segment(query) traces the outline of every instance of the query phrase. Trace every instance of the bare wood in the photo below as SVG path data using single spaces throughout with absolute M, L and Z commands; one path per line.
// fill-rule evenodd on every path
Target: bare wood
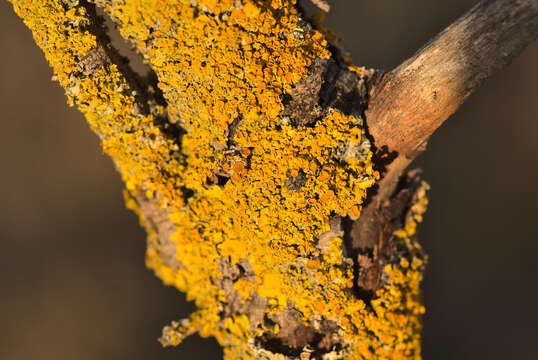
M 359 219 L 351 225 L 351 252 L 374 247 L 386 241 L 385 236 L 391 236 L 390 226 L 391 218 L 401 216 L 397 200 L 402 197 L 400 193 L 410 191 L 404 187 L 396 189 L 401 175 L 416 156 L 424 150 L 428 139 L 433 133 L 468 97 L 486 79 L 502 69 L 538 36 L 538 0 L 486 0 L 479 3 L 433 39 L 409 59 L 390 72 L 372 80 L 368 108 L 365 112 L 368 128 L 379 154 L 390 154 L 394 157 L 386 167 L 376 193 L 370 198 Z
M 388 150 L 413 158 L 424 148 L 427 140 L 432 134 L 466 99 L 483 81 L 503 68 L 538 36 L 538 0 L 487 0 L 479 3 L 433 39 L 409 59 L 395 69 L 381 77 L 372 89 L 369 107 L 366 113 L 369 130 L 374 139 L 377 149 L 387 145 Z

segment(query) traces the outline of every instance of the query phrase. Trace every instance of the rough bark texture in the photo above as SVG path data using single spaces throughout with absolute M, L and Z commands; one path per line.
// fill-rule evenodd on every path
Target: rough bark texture
M 126 183 L 127 205 L 138 213 L 148 232 L 147 264 L 164 282 L 186 292 L 199 308 L 190 318 L 166 326 L 161 340 L 164 345 L 177 345 L 184 337 L 196 332 L 219 339 L 228 359 L 360 358 L 367 359 L 419 358 L 422 307 L 418 291 L 425 257 L 414 236 L 427 202 L 418 170 L 401 175 L 435 130 L 483 80 L 502 68 L 538 35 L 537 1 L 487 1 L 480 3 L 395 70 L 383 75 L 345 64 L 334 46 L 328 46 L 321 33 L 306 22 L 294 1 L 157 1 L 96 1 L 155 72 L 143 82 L 112 49 L 92 5 L 86 2 L 45 0 L 33 3 L 12 0 L 17 13 L 24 19 L 48 59 L 71 104 L 76 104 L 102 139 L 105 151 L 113 158 Z M 328 5 L 323 1 L 314 1 L 322 8 Z

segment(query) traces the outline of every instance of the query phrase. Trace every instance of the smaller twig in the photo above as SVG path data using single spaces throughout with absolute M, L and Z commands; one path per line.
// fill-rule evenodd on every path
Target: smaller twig
M 405 200 L 411 201 L 413 187 L 407 188 L 400 177 L 416 156 L 424 151 L 428 140 L 435 130 L 458 109 L 461 104 L 488 78 L 505 67 L 530 44 L 538 37 L 538 2 L 534 0 L 483 0 L 466 13 L 395 69 L 383 75 L 372 77 L 369 84 L 370 99 L 365 114 L 369 133 L 377 150 L 378 158 L 385 153 L 392 155 L 391 162 L 384 166 L 382 178 L 361 212 L 360 218 L 352 224 L 350 235 L 351 253 L 359 253 L 367 249 L 383 248 L 394 229 L 393 220 L 406 214 Z M 357 285 L 364 287 L 364 281 Z
M 424 150 L 427 140 L 440 125 L 455 112 L 462 103 L 488 78 L 505 67 L 531 43 L 538 37 L 538 2 L 534 0 L 483 0 L 433 39 L 410 58 L 395 69 L 386 74 L 375 83 L 370 93 L 370 100 L 366 114 L 369 131 L 378 150 L 386 145 L 389 151 L 395 151 L 400 155 L 412 159 Z

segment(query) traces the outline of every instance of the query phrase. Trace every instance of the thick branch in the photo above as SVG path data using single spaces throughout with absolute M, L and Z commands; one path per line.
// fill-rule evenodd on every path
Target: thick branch
M 165 283 L 174 285 L 200 308 L 189 319 L 173 324 L 164 331 L 163 344 L 174 344 L 195 331 L 216 337 L 225 347 L 225 358 L 395 358 L 419 358 L 421 305 L 418 295 L 424 257 L 413 237 L 415 221 L 425 209 L 424 188 L 416 172 L 410 172 L 395 195 L 392 186 L 419 146 L 476 86 L 525 45 L 511 37 L 530 40 L 536 36 L 536 7 L 522 1 L 505 10 L 501 3 L 483 3 L 402 66 L 381 79 L 373 91 L 368 121 L 377 146 L 403 154 L 392 159 L 374 199 L 349 230 L 350 218 L 356 218 L 369 189 L 375 182 L 374 165 L 388 162 L 379 157 L 373 165 L 368 141 L 362 137 L 362 122 L 356 117 L 365 107 L 367 71 L 342 65 L 335 51 L 331 60 L 322 35 L 304 24 L 293 2 L 170 2 L 157 7 L 150 1 L 100 1 L 129 39 L 152 66 L 168 103 L 167 113 L 187 130 L 183 137 L 165 120 L 164 108 L 135 82 L 133 86 L 119 56 L 110 50 L 91 6 L 84 2 L 71 8 L 68 2 L 11 0 L 33 33 L 71 99 L 84 112 L 93 129 L 102 136 L 105 151 L 115 160 L 128 189 L 128 206 L 138 211 L 149 232 L 147 263 Z M 341 235 L 347 244 L 352 233 L 354 265 L 342 252 Z M 488 51 L 505 54 L 502 61 L 493 61 Z M 396 124 L 409 130 L 401 142 Z M 520 17 L 534 27 L 516 26 Z M 400 242 L 392 241 L 395 230 L 399 229 Z M 493 51 L 490 42 L 505 46 Z
M 431 135 L 465 100 L 484 80 L 503 68 L 529 44 L 535 40 L 538 34 L 538 0 L 497 0 L 495 1 L 482 1 L 438 35 L 409 59 L 395 69 L 383 76 L 372 89 L 369 108 L 366 112 L 369 130 L 378 148 L 385 146 L 391 151 L 395 151 L 409 158 L 415 157 Z

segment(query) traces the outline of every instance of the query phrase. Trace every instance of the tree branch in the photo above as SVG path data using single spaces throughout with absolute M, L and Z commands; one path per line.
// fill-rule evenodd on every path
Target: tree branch
M 484 0 L 475 6 L 394 70 L 372 81 L 368 108 L 365 112 L 368 128 L 378 152 L 378 164 L 386 163 L 383 178 L 377 185 L 377 191 L 364 208 L 359 219 L 351 224 L 351 252 L 374 247 L 385 241 L 383 234 L 390 234 L 391 223 L 393 219 L 404 214 L 395 214 L 393 199 L 398 198 L 401 192 L 408 191 L 404 186 L 397 189 L 400 176 L 416 156 L 423 151 L 430 136 L 479 86 L 483 81 L 502 69 L 538 36 L 538 0 Z M 380 158 L 388 154 L 389 163 Z
M 538 0 L 502 0 L 490 1 L 486 0 L 481 2 L 438 35 L 409 59 L 380 79 L 371 90 L 369 107 L 366 113 L 370 132 L 378 148 L 385 146 L 391 151 L 395 151 L 413 159 L 421 150 L 430 136 L 467 98 L 486 79 L 503 68 L 538 36 Z
M 148 231 L 147 264 L 162 280 L 184 292 L 199 308 L 189 319 L 165 328 L 162 344 L 177 344 L 186 336 L 197 331 L 203 336 L 215 336 L 224 347 L 225 358 L 381 358 L 419 358 L 422 305 L 418 293 L 425 258 L 413 234 L 427 201 L 417 172 L 409 172 L 395 193 L 397 178 L 432 133 L 484 79 L 502 67 L 537 35 L 536 1 L 501 1 L 481 3 L 406 62 L 374 83 L 367 120 L 377 148 L 394 152 L 391 163 L 379 156 L 373 159 L 359 114 L 363 114 L 367 92 L 365 80 L 371 72 L 342 64 L 336 52 L 329 53 L 325 38 L 303 21 L 294 2 L 165 2 L 96 0 L 153 68 L 168 109 L 128 77 L 120 57 L 108 49 L 109 41 L 102 33 L 93 7 L 84 2 L 12 0 L 15 9 L 29 27 L 73 104 L 77 104 L 103 142 L 103 148 L 113 158 L 126 184 L 127 205 L 138 213 Z M 366 192 L 376 183 L 378 175 L 372 168 L 388 166 L 375 194 Z M 354 263 L 342 249 L 341 236 L 346 243 L 351 235 Z M 359 212 L 368 195 L 369 205 Z

